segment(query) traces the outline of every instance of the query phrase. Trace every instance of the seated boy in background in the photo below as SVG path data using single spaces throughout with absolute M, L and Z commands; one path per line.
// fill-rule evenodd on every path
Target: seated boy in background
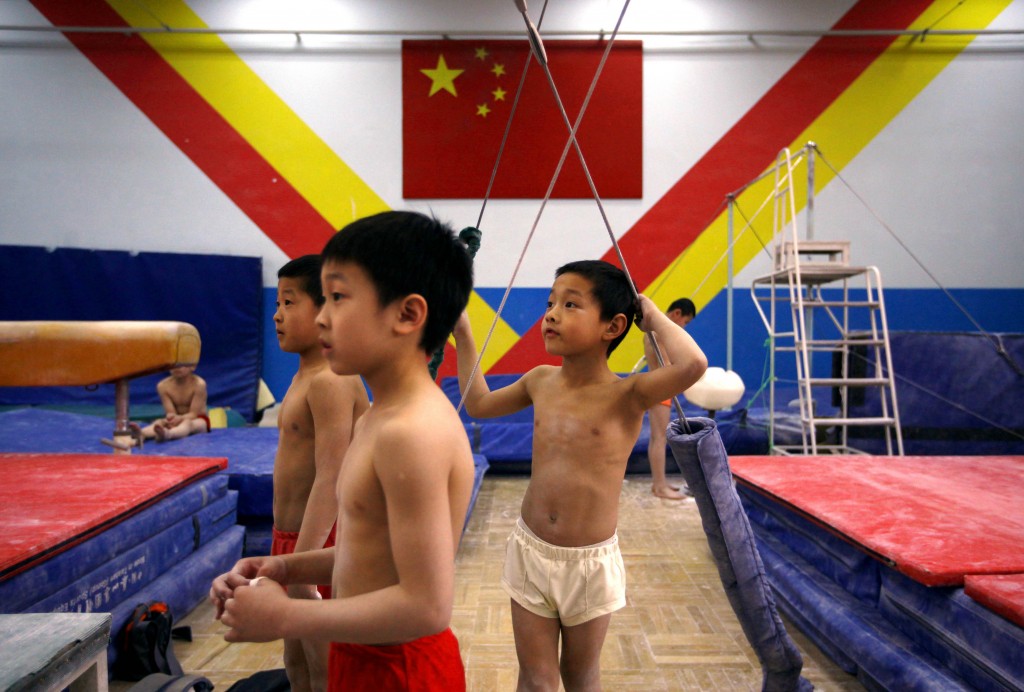
M 170 369 L 170 375 L 159 382 L 156 388 L 166 415 L 141 429 L 141 434 L 144 439 L 162 441 L 183 438 L 196 433 L 206 433 L 210 431 L 210 421 L 207 409 L 207 386 L 205 380 L 195 373 L 195 365 L 180 365 Z
M 482 376 L 468 381 L 477 356 L 468 318 L 464 313 L 455 329 L 459 378 L 467 412 L 473 417 L 501 417 L 532 405 L 534 409 L 533 451 L 530 482 L 523 499 L 520 518 L 508 542 L 502 585 L 511 598 L 513 631 L 520 668 L 518 689 L 558 689 L 559 677 L 567 690 L 600 689 L 600 654 L 612 613 L 626 605 L 624 568 L 616 536 L 619 499 L 627 461 L 640 433 L 645 410 L 696 382 L 707 368 L 706 358 L 693 339 L 644 296 L 640 296 L 641 330 L 654 333 L 671 363 L 655 371 L 622 378 L 610 370 L 606 359 L 625 336 L 637 311 L 630 283 L 622 270 L 604 261 L 579 261 L 558 268 L 541 329 L 547 353 L 561 357 L 561 366 L 543 365 L 535 367 L 510 386 L 491 392 Z
M 469 254 L 450 228 L 419 213 L 387 212 L 351 223 L 332 238 L 324 248 L 322 278 L 326 302 L 318 317 L 321 345 L 332 370 L 339 375 L 362 375 L 373 395 L 374 405 L 359 419 L 338 478 L 338 539 L 334 549 L 244 560 L 214 582 L 210 593 L 220 619 L 228 626 L 227 641 L 268 641 L 282 637 L 331 641 L 329 690 L 465 689 L 464 672 L 457 641 L 449 628 L 454 596 L 454 560 L 474 481 L 474 465 L 467 435 L 455 409 L 428 373 L 427 360 L 444 342 L 467 302 L 473 284 Z M 331 579 L 333 598 L 322 602 L 288 599 L 276 584 L 315 584 Z
M 281 350 L 299 355 L 298 369 L 283 399 L 278 416 L 279 442 L 274 464 L 273 493 L 274 528 L 271 556 L 314 550 L 334 545 L 337 508 L 335 489 L 342 460 L 350 442 L 355 421 L 369 408 L 367 391 L 358 376 L 339 376 L 333 373 L 321 349 L 316 318 L 324 301 L 321 286 L 321 262 L 319 255 L 307 255 L 290 261 L 279 270 L 276 309 L 273 318 Z M 322 641 L 287 639 L 284 645 L 285 667 L 293 690 L 326 689 L 328 643 Z M 315 599 L 320 597 L 315 586 L 295 583 L 287 588 L 293 598 Z M 324 585 L 319 594 L 329 598 L 331 589 Z

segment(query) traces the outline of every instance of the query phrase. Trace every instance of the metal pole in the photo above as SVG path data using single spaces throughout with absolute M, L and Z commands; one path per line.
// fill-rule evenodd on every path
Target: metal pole
M 733 326 L 734 318 L 733 307 L 734 251 L 733 247 L 734 229 L 734 211 L 735 199 L 734 195 L 728 195 L 727 240 L 727 316 L 726 371 L 733 371 Z
M 807 205 L 806 210 L 807 240 L 813 240 L 814 236 L 814 201 L 815 161 L 814 154 L 816 146 L 813 141 L 809 141 L 806 146 L 807 152 Z

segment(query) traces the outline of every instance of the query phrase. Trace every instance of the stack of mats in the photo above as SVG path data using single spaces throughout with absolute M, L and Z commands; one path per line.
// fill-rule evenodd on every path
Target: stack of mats
M 206 596 L 212 578 L 233 566 L 241 554 L 243 530 L 235 525 L 236 493 L 228 490 L 224 459 L 101 454 L 44 454 L 0 453 L 0 520 L 6 529 L 0 543 L 0 611 L 7 613 L 54 612 L 112 612 L 111 633 L 120 632 L 137 604 L 154 600 L 165 601 L 176 618 L 187 613 Z M 107 654 L 111 664 L 116 658 L 116 636 Z
M 1024 487 L 1024 457 L 875 457 L 859 456 L 795 457 L 734 457 L 730 461 L 744 505 L 758 538 L 758 547 L 779 604 L 792 620 L 846 671 L 857 676 L 870 688 L 909 690 L 1024 690 L 1024 508 L 1019 501 Z
M 227 458 L 227 469 L 221 472 L 226 478 L 228 488 L 237 493 L 237 521 L 244 529 L 243 555 L 269 555 L 272 537 L 273 515 L 273 468 L 279 437 L 277 428 L 244 427 L 216 429 L 208 434 L 201 434 L 160 444 L 147 442 L 142 451 L 147 455 Z M 0 413 L 0 451 L 25 452 L 41 451 L 59 453 L 91 451 L 96 452 L 107 449 L 99 441 L 101 437 L 110 437 L 111 420 L 92 416 L 40 409 L 20 409 Z M 477 454 L 474 458 L 476 468 L 473 493 L 466 517 L 467 524 L 484 476 L 489 467 L 487 457 Z

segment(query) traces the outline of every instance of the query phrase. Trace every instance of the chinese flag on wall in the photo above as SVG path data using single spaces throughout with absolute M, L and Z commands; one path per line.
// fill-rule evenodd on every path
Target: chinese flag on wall
M 402 45 L 403 135 L 403 197 L 408 198 L 481 198 L 485 195 L 530 48 L 527 40 L 421 41 L 406 40 Z M 601 198 L 640 198 L 642 194 L 642 41 L 616 41 L 576 135 Z M 531 63 L 491 194 L 495 198 L 543 198 L 569 135 L 541 66 L 535 60 Z M 545 46 L 553 78 L 572 123 L 578 114 L 606 46 L 606 41 L 546 41 Z M 588 198 L 592 196 L 575 150 L 570 150 L 552 196 L 563 198 Z

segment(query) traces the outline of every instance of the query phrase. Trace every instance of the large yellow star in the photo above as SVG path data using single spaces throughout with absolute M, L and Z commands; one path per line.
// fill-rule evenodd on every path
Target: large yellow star
M 449 92 L 454 96 L 457 96 L 454 80 L 465 70 L 461 69 L 451 69 L 447 65 L 443 54 L 439 56 L 436 68 L 432 69 L 422 69 L 421 72 L 432 80 L 430 91 L 428 97 L 433 95 L 442 89 Z

